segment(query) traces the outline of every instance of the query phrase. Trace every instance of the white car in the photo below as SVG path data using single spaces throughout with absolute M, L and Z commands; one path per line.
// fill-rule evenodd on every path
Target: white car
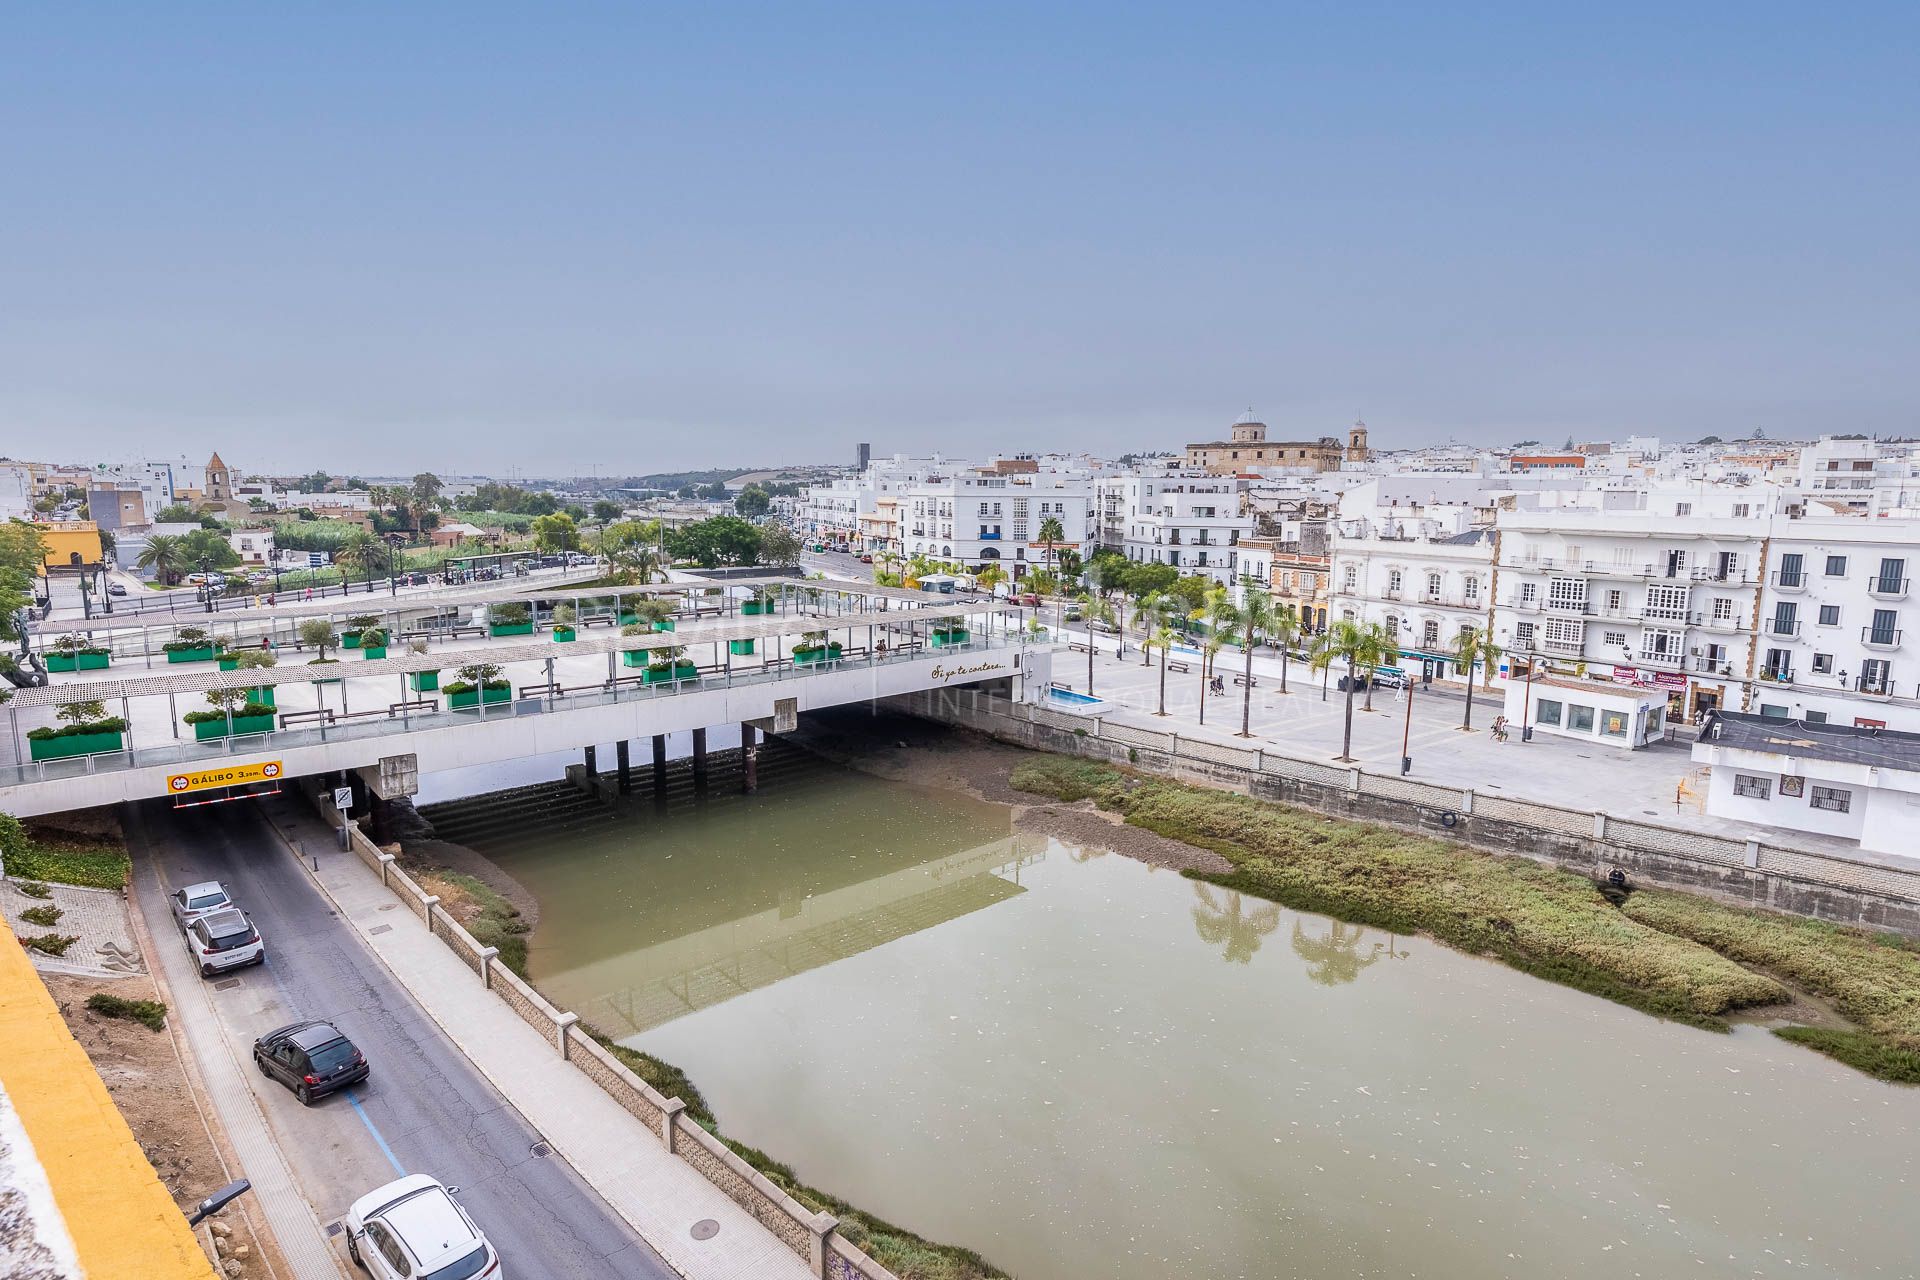
M 168 900 L 177 926 L 184 932 L 194 920 L 206 915 L 232 908 L 234 903 L 222 884 L 217 881 L 206 881 L 187 886 L 175 891 Z
M 416 1174 L 398 1179 L 360 1197 L 349 1209 L 346 1221 L 349 1254 L 355 1264 L 382 1280 L 503 1280 L 498 1254 L 452 1195 L 453 1190 L 428 1175 Z
M 186 946 L 203 977 L 227 970 L 264 962 L 264 943 L 258 931 L 245 913 L 236 907 L 196 917 L 187 926 L 185 932 Z

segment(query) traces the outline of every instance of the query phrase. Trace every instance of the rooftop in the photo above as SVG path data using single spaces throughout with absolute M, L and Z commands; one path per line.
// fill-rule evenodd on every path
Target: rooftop
M 1704 727 L 1699 741 L 1729 748 L 1920 773 L 1920 734 L 1838 724 L 1775 719 L 1746 713 L 1718 712 Z

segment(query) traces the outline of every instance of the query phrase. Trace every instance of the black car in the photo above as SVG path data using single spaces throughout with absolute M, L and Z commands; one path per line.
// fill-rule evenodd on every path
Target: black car
M 370 1069 L 362 1053 L 331 1024 L 323 1021 L 306 1021 L 278 1028 L 256 1039 L 252 1055 L 262 1073 L 288 1087 L 303 1105 L 310 1105 L 317 1098 L 367 1079 Z

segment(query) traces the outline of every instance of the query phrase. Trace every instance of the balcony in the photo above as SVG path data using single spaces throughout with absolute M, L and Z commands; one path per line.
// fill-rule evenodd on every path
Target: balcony
M 1869 696 L 1890 698 L 1894 696 L 1895 685 L 1887 676 L 1873 677 L 1864 676 L 1855 677 L 1852 687 L 1856 692 Z
M 1764 620 L 1762 624 L 1762 632 L 1769 637 L 1791 639 L 1799 637 L 1802 624 L 1798 619 L 1787 619 L 1776 616 Z
M 1678 649 L 1661 653 L 1643 650 L 1637 657 L 1636 661 L 1639 665 L 1675 671 L 1683 669 L 1686 655 Z
M 1701 614 L 1697 613 L 1690 616 L 1690 624 L 1708 631 L 1727 633 L 1740 633 L 1749 630 L 1750 626 L 1747 620 L 1737 615 L 1732 615 L 1725 617 L 1716 617 L 1710 614 Z
M 1777 591 L 1785 593 L 1803 593 L 1807 587 L 1807 574 L 1803 571 L 1783 571 L 1776 571 L 1771 578 L 1772 585 Z
M 1903 633 L 1901 629 L 1864 627 L 1861 634 L 1861 644 L 1867 648 L 1879 650 L 1891 650 L 1901 647 Z
M 1547 603 L 1547 608 L 1551 611 L 1558 613 L 1585 615 L 1589 610 L 1589 602 L 1583 598 L 1579 599 L 1555 598 L 1550 597 Z
M 983 528 L 980 532 L 976 540 L 981 541 L 999 541 L 1003 538 L 1001 532 L 997 529 L 990 531 Z
M 1538 598 L 1533 599 L 1516 599 L 1510 602 L 1508 607 L 1518 613 L 1538 613 L 1542 611 L 1544 605 Z
M 1678 622 L 1685 623 L 1690 616 L 1686 607 L 1648 606 L 1643 609 L 1641 616 L 1644 621 Z
M 1904 578 L 1897 579 L 1877 577 L 1869 580 L 1868 591 L 1873 598 L 1885 600 L 1895 600 L 1907 598 L 1909 589 L 1909 580 Z
M 1584 639 L 1567 640 L 1563 639 L 1546 638 L 1541 642 L 1540 648 L 1545 651 L 1578 656 L 1584 654 Z
M 1759 679 L 1766 682 L 1780 684 L 1793 684 L 1793 676 L 1790 666 L 1764 666 L 1759 673 Z
M 1727 656 L 1689 655 L 1685 664 L 1685 670 L 1704 676 L 1727 678 L 1732 676 L 1731 659 Z

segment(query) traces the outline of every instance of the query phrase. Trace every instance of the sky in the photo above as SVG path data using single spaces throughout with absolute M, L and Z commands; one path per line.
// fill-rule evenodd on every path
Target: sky
M 0 454 L 86 462 L 219 452 L 243 471 L 559 475 L 850 460 L 858 440 L 880 453 L 1167 450 L 1218 436 L 1249 408 L 1281 439 L 1337 434 L 1362 415 L 1381 448 L 1442 441 L 1918 431 L 1920 5 L 1078 5 L 381 5 L 10 6 L 0 47 Z

